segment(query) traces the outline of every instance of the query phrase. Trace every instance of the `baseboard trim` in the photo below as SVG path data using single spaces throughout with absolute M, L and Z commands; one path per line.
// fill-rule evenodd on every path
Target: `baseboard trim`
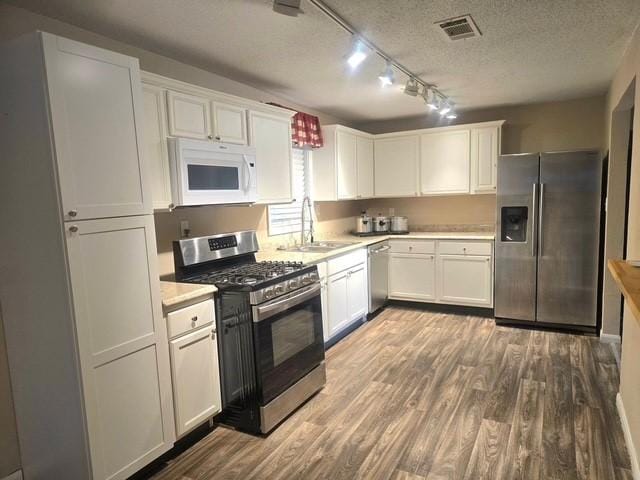
M 23 477 L 22 470 L 19 470 L 1 479 L 0 480 L 23 480 Z
M 600 333 L 600 341 L 604 343 L 621 343 L 621 336 L 619 335 L 608 334 Z
M 616 404 L 620 419 L 624 435 L 625 441 L 630 458 L 633 480 L 640 480 L 640 468 L 635 448 L 633 442 L 622 398 L 619 392 L 616 397 Z

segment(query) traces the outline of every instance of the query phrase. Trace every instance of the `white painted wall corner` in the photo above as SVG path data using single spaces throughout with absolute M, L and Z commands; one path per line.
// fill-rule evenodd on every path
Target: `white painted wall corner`
M 23 480 L 22 470 L 19 470 L 1 479 L 0 480 Z
M 638 461 L 637 452 L 633 444 L 633 440 L 631 434 L 622 398 L 620 393 L 618 393 L 616 399 L 616 403 L 624 435 L 625 441 L 630 458 L 632 471 L 633 480 L 640 480 L 640 467 Z

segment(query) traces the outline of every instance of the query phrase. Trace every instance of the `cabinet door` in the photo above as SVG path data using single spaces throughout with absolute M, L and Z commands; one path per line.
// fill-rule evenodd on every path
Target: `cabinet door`
M 347 295 L 350 321 L 358 320 L 366 315 L 368 308 L 367 286 L 367 282 L 365 265 L 362 264 L 349 270 L 347 282 Z
M 210 103 L 208 99 L 188 94 L 168 90 L 167 96 L 169 134 L 172 136 L 199 139 L 206 139 L 211 138 L 210 117 Z
M 145 161 L 149 167 L 149 173 L 153 205 L 154 209 L 166 209 L 171 205 L 172 201 L 167 143 L 165 97 L 165 93 L 163 89 L 150 85 L 143 85 L 144 125 L 144 142 L 143 149 Z
M 180 437 L 221 411 L 221 398 L 218 355 L 215 334 L 211 325 L 170 341 L 171 369 L 173 385 L 176 433 Z
M 356 152 L 356 138 L 353 134 L 341 131 L 338 131 L 336 137 L 337 143 L 336 147 L 337 159 L 337 189 L 338 199 L 351 199 L 356 198 L 357 192 L 357 175 Z
M 53 131 L 64 215 L 65 220 L 75 220 L 146 214 L 152 213 L 152 203 L 146 163 L 143 159 L 143 106 L 139 67 L 136 59 L 51 35 L 43 35 L 43 39 Z
M 282 203 L 291 202 L 293 198 L 292 187 L 292 174 L 291 129 L 290 119 L 257 112 L 250 112 L 250 121 L 251 143 L 256 149 L 256 159 L 258 198 L 259 203 Z
M 384 138 L 375 140 L 374 155 L 374 175 L 375 187 L 374 192 L 376 197 L 418 196 L 418 183 L 417 179 L 418 171 L 419 137 L 415 136 Z
M 472 191 L 475 193 L 495 193 L 496 189 L 497 175 L 497 163 L 499 152 L 499 139 L 500 127 L 487 127 L 472 129 L 471 134 L 471 153 Z
M 77 335 L 78 340 L 91 458 L 95 478 L 126 478 L 173 446 L 175 434 L 166 325 L 162 316 L 153 215 L 85 221 L 65 225 Z
M 435 260 L 434 255 L 412 254 L 399 254 L 393 253 L 389 255 L 389 297 L 399 299 L 419 301 L 431 301 L 435 300 Z
M 213 117 L 213 127 L 214 137 L 217 141 L 244 145 L 248 144 L 247 125 L 246 127 L 247 110 L 241 107 L 213 101 L 211 105 Z
M 357 137 L 356 144 L 357 172 L 357 198 L 371 198 L 374 194 L 374 144 L 373 139 L 361 137 Z
M 421 151 L 420 155 L 421 161 L 421 193 L 426 194 L 468 193 L 470 181 L 470 135 L 468 130 L 447 132 L 431 133 L 421 135 Z
M 490 256 L 444 255 L 440 255 L 438 272 L 439 284 L 439 301 L 444 303 L 492 307 L 492 265 Z
M 328 312 L 329 316 L 328 323 L 329 329 L 328 336 L 332 336 L 347 326 L 350 322 L 349 308 L 347 294 L 348 289 L 347 284 L 347 271 L 330 276 L 328 279 Z

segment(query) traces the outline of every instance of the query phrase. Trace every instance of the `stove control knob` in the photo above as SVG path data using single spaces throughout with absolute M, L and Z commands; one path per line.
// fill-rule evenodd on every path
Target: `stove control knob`
M 276 295 L 279 295 L 285 293 L 285 285 L 282 283 L 280 283 L 276 285 L 274 289 Z
M 289 282 L 289 289 L 293 289 L 298 288 L 300 280 L 297 278 L 295 279 L 291 279 Z
M 264 289 L 264 291 L 263 295 L 265 299 L 269 299 L 274 297 L 275 293 L 274 292 L 274 288 L 272 287 L 268 287 Z
M 319 278 L 318 273 L 316 272 L 311 272 L 309 275 L 310 283 L 318 280 Z
M 301 277 L 301 281 L 303 285 L 307 285 L 307 284 L 311 283 L 312 279 L 311 279 L 309 274 L 305 274 Z

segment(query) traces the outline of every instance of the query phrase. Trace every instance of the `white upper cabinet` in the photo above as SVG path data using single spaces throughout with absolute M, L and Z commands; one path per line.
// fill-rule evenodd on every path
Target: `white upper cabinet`
M 138 63 L 137 59 L 58 37 L 43 36 L 50 105 L 64 216 L 64 220 L 75 220 L 147 214 L 153 210 L 147 174 L 147 166 L 143 159 L 143 104 Z
M 500 127 L 496 126 L 476 128 L 471 129 L 471 193 L 495 193 L 497 182 L 497 162 L 500 151 Z
M 394 136 L 375 139 L 374 156 L 374 165 L 375 197 L 391 197 L 414 196 L 418 195 L 418 181 L 419 135 L 409 135 L 407 136 Z
M 421 164 L 421 170 L 420 181 L 422 194 L 452 194 L 469 193 L 470 175 L 470 135 L 469 130 L 445 130 L 421 135 L 421 150 L 420 154 Z
M 312 163 L 314 200 L 329 201 L 364 198 L 373 196 L 373 136 L 363 132 L 339 125 L 322 126 L 324 145 L 321 149 L 314 150 Z
M 239 106 L 214 101 L 211 105 L 211 109 L 213 117 L 213 134 L 214 140 L 226 143 L 230 143 L 244 145 L 248 144 L 247 123 L 247 109 Z
M 356 143 L 356 136 L 350 133 L 340 131 L 336 131 L 337 167 L 337 194 L 338 199 L 354 199 L 357 195 L 357 178 Z
M 144 121 L 143 125 L 144 141 L 143 147 L 144 157 L 150 171 L 150 182 L 154 209 L 167 209 L 172 202 L 167 143 L 167 123 L 165 103 L 165 91 L 159 87 L 143 84 Z
M 284 203 L 293 201 L 292 181 L 291 121 L 289 116 L 277 116 L 260 112 L 251 111 L 249 115 L 251 138 L 251 143 L 256 149 L 257 182 L 259 203 Z
M 357 198 L 370 198 L 374 196 L 374 142 L 372 138 L 362 137 L 358 136 L 356 140 L 357 176 Z
M 169 131 L 169 135 L 173 136 L 200 139 L 205 139 L 212 138 L 210 123 L 210 100 L 204 97 L 169 90 L 167 93 L 167 103 Z

